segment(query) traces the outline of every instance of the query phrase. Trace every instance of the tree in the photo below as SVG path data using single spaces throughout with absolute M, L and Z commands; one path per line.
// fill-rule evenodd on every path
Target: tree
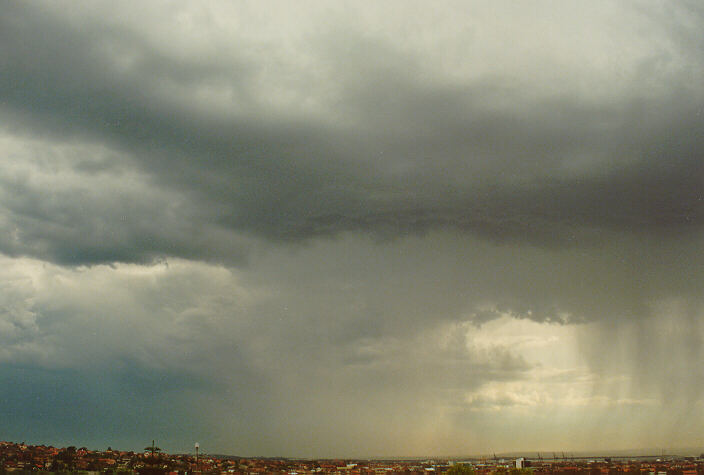
M 471 465 L 461 463 L 457 463 L 452 466 L 444 473 L 451 475 L 476 475 L 476 471 L 474 469 Z
M 76 446 L 69 446 L 59 452 L 55 458 L 55 461 L 59 461 L 58 465 L 61 469 L 71 471 L 75 469 L 76 450 Z

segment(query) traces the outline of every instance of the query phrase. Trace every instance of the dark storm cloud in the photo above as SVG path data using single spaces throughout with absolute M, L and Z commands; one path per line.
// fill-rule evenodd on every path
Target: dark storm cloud
M 510 417 L 484 411 L 538 408 L 544 416 L 523 416 L 524 427 L 548 428 L 552 442 L 563 444 L 565 419 L 576 426 L 601 401 L 613 405 L 665 400 L 675 403 L 662 414 L 686 414 L 699 400 L 701 380 L 689 377 L 701 343 L 703 185 L 704 116 L 701 11 L 696 5 L 617 4 L 539 3 L 526 8 L 498 1 L 486 7 L 466 2 L 441 4 L 430 14 L 420 2 L 415 15 L 398 15 L 397 6 L 344 4 L 290 9 L 212 3 L 205 7 L 95 3 L 78 10 L 52 2 L 2 2 L 0 29 L 0 359 L 4 381 L 35 400 L 22 412 L 22 397 L 3 392 L 15 434 L 53 403 L 64 409 L 36 431 L 38 439 L 73 432 L 102 444 L 114 436 L 135 442 L 124 423 L 152 413 L 140 428 L 174 432 L 191 396 L 204 409 L 201 420 L 184 419 L 228 451 L 234 444 L 254 454 L 312 455 L 427 452 L 429 440 L 443 454 L 473 431 L 478 444 L 485 429 L 498 445 L 511 445 Z M 511 324 L 518 335 L 527 328 L 581 332 L 580 349 L 595 374 L 555 355 L 543 372 L 536 356 L 547 340 L 500 339 Z M 593 384 L 593 393 L 560 395 L 569 384 L 561 381 L 546 398 L 541 383 L 556 371 L 580 388 Z M 80 421 L 117 427 L 112 435 L 74 423 L 70 400 L 86 405 L 92 412 Z M 552 400 L 570 415 L 562 419 L 539 405 Z M 193 445 L 185 435 L 173 437 L 184 451 Z M 629 440 L 651 429 L 648 416 Z M 100 400 L 116 410 L 112 415 L 99 414 Z M 599 440 L 600 425 L 582 443 Z M 593 382 L 621 377 L 624 385 Z M 673 352 L 668 338 L 685 341 Z
M 159 217 L 163 236 L 138 226 L 157 211 L 135 195 L 135 207 L 121 195 L 110 196 L 111 203 L 128 208 L 128 219 L 99 250 L 82 241 L 81 222 L 90 227 L 98 214 L 114 215 L 107 203 L 82 213 L 80 200 L 46 189 L 44 196 L 19 188 L 11 207 L 19 233 L 28 236 L 23 250 L 4 245 L 5 252 L 43 256 L 59 262 L 143 261 L 170 255 L 231 261 L 229 254 L 243 251 L 221 244 L 211 251 L 202 243 L 174 243 L 169 237 L 180 233 L 180 220 L 226 233 L 232 231 L 279 240 L 300 240 L 347 231 L 362 231 L 394 236 L 447 227 L 500 240 L 526 241 L 544 245 L 594 242 L 597 229 L 642 233 L 679 232 L 702 227 L 702 160 L 704 119 L 695 36 L 684 33 L 674 41 L 676 58 L 649 57 L 624 66 L 647 78 L 616 97 L 598 98 L 597 91 L 574 95 L 575 84 L 537 84 L 520 77 L 481 77 L 459 84 L 448 81 L 395 44 L 379 37 L 362 38 L 353 31 L 324 35 L 328 47 L 317 46 L 315 37 L 304 42 L 297 53 L 312 55 L 333 89 L 332 111 L 322 115 L 268 106 L 270 91 L 259 83 L 270 79 L 260 58 L 247 50 L 248 44 L 216 45 L 202 56 L 156 47 L 142 27 L 114 21 L 87 23 L 36 5 L 9 3 L 2 17 L 1 111 L 12 133 L 103 143 L 117 151 L 123 167 L 137 167 L 155 187 L 187 195 L 193 212 Z M 224 107 L 217 108 L 198 93 L 209 88 L 228 92 Z M 45 209 L 42 220 L 32 219 L 40 211 L 38 201 L 57 204 L 60 209 Z M 80 160 L 66 165 L 79 173 L 87 173 Z M 694 63 L 686 67 L 667 66 L 680 58 Z M 591 77 L 595 90 L 611 77 Z M 77 243 L 70 253 L 61 242 L 68 240 Z M 64 238 L 49 223 L 64 229 Z M 35 235 L 45 235 L 45 242 L 36 242 Z
M 151 187 L 139 177 L 131 174 L 118 173 L 107 180 L 94 176 L 93 161 L 80 162 L 80 156 L 86 150 L 72 149 L 77 162 L 77 171 L 66 176 L 63 186 L 53 185 L 54 177 L 46 181 L 14 176 L 0 176 L 0 195 L 3 201 L 5 233 L 0 238 L 0 243 L 6 255 L 30 255 L 69 265 L 111 262 L 153 262 L 172 255 L 201 259 L 215 259 L 233 263 L 242 262 L 246 244 L 241 240 L 220 238 L 220 232 L 197 222 L 205 213 L 194 209 L 181 195 L 165 193 Z M 52 171 L 31 169 L 30 174 L 51 176 Z M 36 147 L 35 150 L 46 151 L 46 147 Z

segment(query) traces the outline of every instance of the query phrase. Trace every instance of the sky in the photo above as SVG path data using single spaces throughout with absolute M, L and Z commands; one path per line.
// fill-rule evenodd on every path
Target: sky
M 525 450 L 564 451 L 642 448 L 704 447 L 704 240 L 704 7 L 697 1 L 414 1 L 97 1 L 85 2 L 0 0 L 0 440 L 138 450 L 154 439 L 167 452 L 191 451 L 197 441 L 204 452 L 256 456 L 337 457 L 459 455 Z

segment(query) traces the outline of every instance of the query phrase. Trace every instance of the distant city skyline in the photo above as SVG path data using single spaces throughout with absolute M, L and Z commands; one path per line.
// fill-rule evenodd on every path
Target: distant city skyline
M 84 447 L 57 447 L 0 441 L 0 471 L 45 471 L 52 472 L 97 471 L 105 473 L 173 473 L 192 472 L 215 473 L 337 473 L 341 471 L 355 475 L 370 475 L 374 473 L 459 473 L 467 473 L 479 475 L 683 475 L 700 475 L 704 469 L 704 453 L 693 456 L 673 455 L 661 457 L 612 457 L 605 454 L 580 458 L 576 457 L 532 458 L 521 456 L 507 459 L 498 457 L 482 458 L 466 457 L 363 459 L 314 459 L 228 456 L 221 454 L 208 454 L 199 458 L 197 454 L 171 454 L 164 452 L 154 455 L 154 445 L 135 452 L 115 449 L 94 450 Z
M 197 440 L 206 452 L 289 457 L 377 457 L 704 446 L 704 251 L 704 9 L 697 2 L 613 1 L 461 1 L 143 2 L 0 1 L 0 439 L 67 446 L 139 448 L 154 438 L 168 452 L 191 452 Z

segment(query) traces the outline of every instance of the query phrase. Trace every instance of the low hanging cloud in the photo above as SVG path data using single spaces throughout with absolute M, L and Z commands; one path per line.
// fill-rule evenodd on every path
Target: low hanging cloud
M 341 450 L 339 433 L 329 442 L 321 442 L 337 423 L 358 437 L 386 421 L 420 409 L 418 396 L 426 400 L 429 421 L 448 397 L 453 400 L 489 381 L 520 379 L 533 365 L 504 345 L 481 349 L 468 344 L 467 326 L 450 323 L 428 326 L 425 330 L 402 334 L 392 329 L 360 335 L 347 331 L 356 324 L 345 305 L 345 294 L 332 295 L 330 304 L 341 312 L 333 318 L 237 273 L 218 266 L 181 261 L 147 267 L 125 265 L 70 269 L 30 260 L 3 258 L 5 283 L 13 277 L 19 282 L 12 291 L 5 287 L 3 297 L 20 303 L 3 305 L 0 322 L 4 332 L 0 375 L 6 383 L 4 410 L 9 418 L 8 432 L 21 437 L 24 419 L 10 413 L 19 410 L 19 399 L 10 392 L 18 388 L 36 398 L 32 411 L 51 403 L 59 412 L 34 423 L 31 434 L 62 441 L 61 429 L 91 443 L 111 443 L 110 438 L 132 440 L 134 427 L 141 431 L 154 431 L 178 447 L 189 447 L 189 436 L 200 433 L 214 444 L 235 444 L 246 451 L 310 450 L 313 455 Z M 197 419 L 185 418 L 194 433 L 172 433 L 191 405 L 204 408 Z M 290 444 L 288 431 L 310 431 L 309 439 L 319 439 L 320 447 Z M 369 402 L 363 422 L 354 413 L 338 413 L 339 404 L 354 406 L 360 397 Z M 66 423 L 75 403 L 87 408 L 76 422 Z M 126 420 L 147 419 L 134 426 L 116 420 L 123 413 Z M 375 440 L 383 446 L 388 434 L 382 430 Z M 102 404 L 110 409 L 103 414 L 96 411 Z M 104 432 L 94 430 L 96 424 L 105 426 Z M 84 388 L 77 402 L 77 388 Z
M 693 22 L 657 24 L 641 11 L 631 31 L 594 31 L 598 40 L 632 50 L 615 69 L 591 49 L 585 60 L 597 63 L 583 75 L 561 50 L 538 50 L 543 37 L 534 39 L 536 64 L 554 63 L 546 74 L 537 74 L 524 63 L 499 62 L 494 69 L 470 62 L 480 53 L 470 49 L 453 71 L 436 65 L 437 57 L 383 35 L 360 35 L 364 24 L 348 23 L 339 34 L 293 30 L 264 42 L 246 29 L 215 30 L 210 44 L 179 48 L 166 42 L 178 32 L 167 27 L 162 36 L 146 29 L 145 21 L 109 20 L 92 10 L 69 17 L 48 4 L 10 6 L 12 13 L 3 18 L 2 111 L 14 134 L 41 133 L 59 141 L 99 143 L 114 151 L 103 163 L 142 174 L 150 184 L 166 192 L 185 194 L 194 210 L 175 210 L 170 220 L 214 226 L 232 236 L 246 234 L 274 240 L 296 241 L 348 231 L 374 232 L 391 237 L 446 227 L 499 240 L 508 239 L 544 245 L 590 242 L 602 229 L 649 234 L 697 231 L 702 225 L 701 164 L 703 92 L 692 79 L 702 73 Z M 74 262 L 139 261 L 158 253 L 192 258 L 196 250 L 155 239 L 152 251 L 77 255 Z M 81 171 L 87 162 L 85 156 L 66 161 L 63 169 Z M 55 260 L 71 261 L 49 242 L 45 251 Z M 129 214 L 146 220 L 153 210 L 137 208 Z M 225 248 L 210 258 L 227 261 L 232 251 Z M 310 76 L 314 87 L 285 79 Z M 80 211 L 60 195 L 53 197 L 71 211 Z M 512 20 L 519 26 L 532 18 L 526 12 Z M 641 37 L 638 28 L 654 27 L 652 37 Z M 62 221 L 69 228 L 74 218 L 69 211 Z M 475 26 L 466 35 L 487 35 Z M 126 199 L 113 191 L 114 203 Z M 291 47 L 291 60 L 281 57 Z

